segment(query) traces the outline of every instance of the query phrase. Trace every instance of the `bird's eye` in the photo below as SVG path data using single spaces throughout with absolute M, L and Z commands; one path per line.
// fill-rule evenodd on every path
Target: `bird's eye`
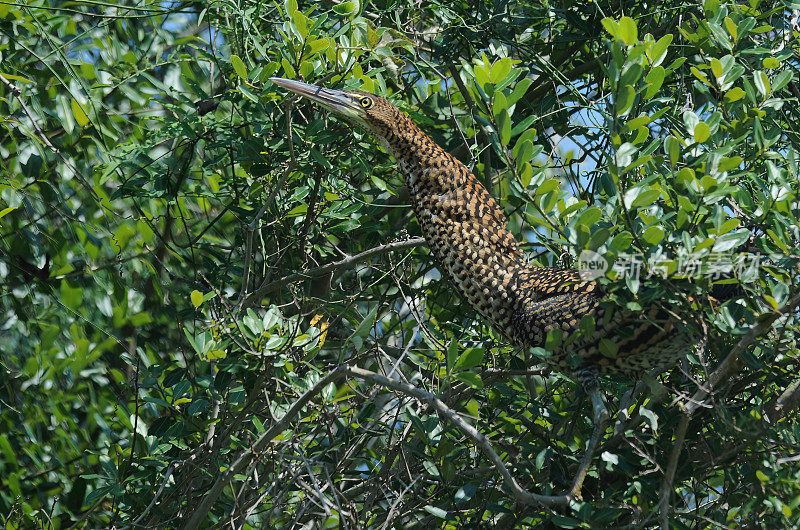
M 368 109 L 372 107 L 374 103 L 372 99 L 368 97 L 364 96 L 359 101 L 360 105 L 365 109 Z

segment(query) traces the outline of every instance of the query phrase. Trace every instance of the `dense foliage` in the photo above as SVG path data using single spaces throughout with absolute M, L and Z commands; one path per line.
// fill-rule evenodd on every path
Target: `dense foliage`
M 785 527 L 797 524 L 800 505 L 798 266 L 800 239 L 799 3 L 770 1 L 418 2 L 403 0 L 346 1 L 88 2 L 34 1 L 0 3 L 0 368 L 0 520 L 8 527 L 367 527 Z M 388 154 L 370 137 L 277 88 L 270 75 L 383 94 L 472 170 L 499 200 L 533 263 L 576 267 L 587 256 L 613 266 L 601 277 L 611 300 L 634 311 L 667 302 L 689 317 L 699 341 L 684 363 L 645 382 L 602 381 L 614 421 L 601 439 L 579 497 L 566 497 L 592 434 L 591 406 L 570 377 L 528 362 L 547 351 L 517 352 L 459 299 L 423 244 L 402 180 Z M 722 304 L 707 297 L 719 272 L 736 273 L 739 296 Z M 513 486 L 555 499 L 554 503 L 527 502 Z

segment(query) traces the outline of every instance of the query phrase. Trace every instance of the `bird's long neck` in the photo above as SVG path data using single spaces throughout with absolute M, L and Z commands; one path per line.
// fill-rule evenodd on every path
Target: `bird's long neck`
M 439 146 L 398 110 L 392 127 L 375 131 L 389 148 L 405 178 L 421 230 L 439 264 L 453 280 L 464 299 L 503 333 L 517 342 L 522 342 L 518 320 L 522 314 L 529 320 L 544 316 L 528 310 L 542 300 L 570 293 L 592 293 L 594 285 L 582 280 L 576 271 L 528 266 L 525 262 L 517 241 L 507 227 L 507 218 L 497 202 L 475 176 L 461 163 Z
M 429 179 L 417 193 L 411 193 L 416 199 L 423 190 L 435 193 L 445 193 L 467 184 L 466 174 L 470 174 L 464 166 L 433 141 L 430 137 L 414 124 L 408 116 L 396 109 L 393 126 L 378 131 L 378 136 L 397 161 L 409 187 L 414 188 L 420 185 L 419 179 L 425 179 L 435 171 L 437 179 Z
M 499 205 L 472 173 L 461 163 L 440 147 L 398 110 L 392 128 L 373 131 L 381 137 L 395 158 L 408 186 L 413 205 L 421 230 L 441 268 L 453 281 L 464 299 L 502 332 L 509 336 L 512 332 L 511 319 L 519 302 L 516 296 L 517 271 L 524 265 L 519 245 L 506 227 L 507 219 Z

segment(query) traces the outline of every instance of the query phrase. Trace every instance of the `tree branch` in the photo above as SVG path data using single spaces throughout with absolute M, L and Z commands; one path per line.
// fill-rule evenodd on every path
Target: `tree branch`
M 773 323 L 779 318 L 787 314 L 800 305 L 800 294 L 797 294 L 779 309 L 764 316 L 762 320 L 751 327 L 747 334 L 743 336 L 726 357 L 710 376 L 705 386 L 698 389 L 686 406 L 685 414 L 692 415 L 696 409 L 704 405 L 705 398 L 734 374 L 738 369 L 738 363 L 740 354 L 761 335 L 770 329 Z
M 343 365 L 334 369 L 323 377 L 310 389 L 303 394 L 287 411 L 285 415 L 268 429 L 247 449 L 240 454 L 232 464 L 219 475 L 199 505 L 193 512 L 182 528 L 187 529 L 199 528 L 221 493 L 223 489 L 232 479 L 236 475 L 243 471 L 266 447 L 268 443 L 286 429 L 291 421 L 297 416 L 304 406 L 326 386 L 335 381 L 347 373 L 348 366 Z
M 92 198 L 99 202 L 99 197 L 89 182 L 82 176 L 78 170 L 66 156 L 56 147 L 52 143 L 37 122 L 33 114 L 21 96 L 22 92 L 20 88 L 13 84 L 0 73 L 0 81 L 8 87 L 12 94 L 16 96 L 23 110 L 30 120 L 38 135 L 43 144 L 49 148 L 53 153 L 57 155 L 70 170 L 83 187 L 88 191 Z
M 800 294 L 797 294 L 778 310 L 766 315 L 744 335 L 710 376 L 704 387 L 699 388 L 683 408 L 683 415 L 676 431 L 675 440 L 666 469 L 662 485 L 658 507 L 661 513 L 661 527 L 669 529 L 669 507 L 675 473 L 689 423 L 694 412 L 699 408 L 705 406 L 705 400 L 711 393 L 729 379 L 738 369 L 738 362 L 740 354 L 761 335 L 770 329 L 773 323 L 779 318 L 793 311 L 800 303 Z
M 242 303 L 242 307 L 250 307 L 260 298 L 289 284 L 326 275 L 331 272 L 348 270 L 360 263 L 392 251 L 411 248 L 425 244 L 424 238 L 416 237 L 403 241 L 399 241 L 376 247 L 355 255 L 346 257 L 341 260 L 308 270 L 304 272 L 291 274 L 262 286 L 249 295 Z
M 775 423 L 797 407 L 800 403 L 800 381 L 796 381 L 787 388 L 767 409 L 766 415 L 770 422 Z
M 288 428 L 290 422 L 300 413 L 304 406 L 329 384 L 346 375 L 358 378 L 403 393 L 427 404 L 452 423 L 462 432 L 477 444 L 492 463 L 495 470 L 499 472 L 517 502 L 528 505 L 565 506 L 574 498 L 570 495 L 550 496 L 531 493 L 523 489 L 511 474 L 500 457 L 494 450 L 488 438 L 432 393 L 402 382 L 362 368 L 345 365 L 340 365 L 321 378 L 312 388 L 307 391 L 289 408 L 284 416 L 268 429 L 247 449 L 242 452 L 231 465 L 219 475 L 199 505 L 183 525 L 182 529 L 193 529 L 199 527 L 219 497 L 226 485 L 238 474 L 243 472 L 267 446 L 275 437 Z

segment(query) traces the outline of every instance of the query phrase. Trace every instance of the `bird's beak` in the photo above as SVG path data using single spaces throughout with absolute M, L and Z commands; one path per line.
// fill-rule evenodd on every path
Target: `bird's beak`
M 289 91 L 309 99 L 319 104 L 328 110 L 348 118 L 360 120 L 365 114 L 360 106 L 356 103 L 351 95 L 347 91 L 330 89 L 294 80 L 275 77 L 270 77 L 271 81 Z

